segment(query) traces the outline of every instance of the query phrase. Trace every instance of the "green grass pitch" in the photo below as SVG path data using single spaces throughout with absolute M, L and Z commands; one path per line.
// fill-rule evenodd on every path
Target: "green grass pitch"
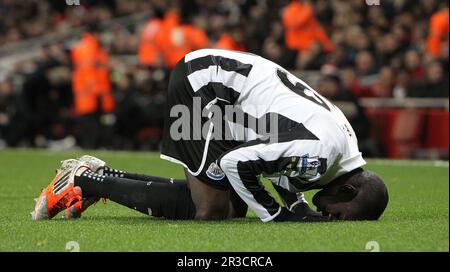
M 0 150 L 0 251 L 66 251 L 66 246 L 69 241 L 77 241 L 80 251 L 367 251 L 366 244 L 370 241 L 377 241 L 380 251 L 449 251 L 449 191 L 448 162 L 393 161 L 385 160 L 368 160 L 367 169 L 375 171 L 384 178 L 389 189 L 390 201 L 386 211 L 379 221 L 371 222 L 336 222 L 315 224 L 311 223 L 261 223 L 251 211 L 247 218 L 217 222 L 175 221 L 152 218 L 109 201 L 106 205 L 99 203 L 87 210 L 81 219 L 69 221 L 62 219 L 60 215 L 49 221 L 33 222 L 29 214 L 34 205 L 33 199 L 39 195 L 40 190 L 48 184 L 61 160 L 89 153 L 105 160 L 113 167 L 125 170 L 169 177 L 181 178 L 184 174 L 179 166 L 160 160 L 157 153 L 144 153 L 95 151 L 53 152 L 42 150 Z M 315 191 L 306 193 L 307 199 L 311 199 Z M 269 183 L 272 194 L 276 195 Z

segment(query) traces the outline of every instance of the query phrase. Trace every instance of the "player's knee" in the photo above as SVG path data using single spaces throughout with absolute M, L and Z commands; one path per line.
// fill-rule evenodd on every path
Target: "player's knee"
M 236 218 L 241 218 L 246 217 L 247 212 L 248 208 L 247 204 L 238 196 L 236 192 L 232 191 L 230 195 L 230 211 L 231 217 Z
M 219 220 L 226 219 L 227 215 L 228 215 L 228 211 L 227 207 L 220 207 L 216 206 L 214 207 L 204 207 L 197 210 L 195 217 L 195 219 L 200 220 Z

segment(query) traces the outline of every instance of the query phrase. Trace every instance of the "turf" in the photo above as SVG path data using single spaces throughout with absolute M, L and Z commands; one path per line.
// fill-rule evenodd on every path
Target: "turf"
M 48 221 L 32 222 L 29 213 L 34 205 L 33 198 L 37 197 L 41 188 L 45 187 L 53 177 L 55 169 L 61 160 L 87 153 L 82 151 L 64 152 L 51 152 L 44 150 L 0 150 L 0 199 L 1 203 L 0 224 L 0 251 L 66 251 L 66 246 L 69 241 L 77 241 L 81 251 L 369 251 L 365 248 L 368 241 L 377 241 L 380 251 L 449 251 L 449 191 L 448 162 L 368 160 L 367 168 L 380 174 L 386 181 L 390 195 L 390 204 L 379 222 L 337 222 L 313 224 L 279 223 L 262 223 L 250 211 L 247 218 L 217 222 L 175 221 L 152 218 L 111 202 L 105 204 L 99 203 L 89 209 L 81 219 L 68 221 L 58 217 Z M 113 167 L 125 170 L 179 178 L 183 177 L 182 169 L 175 165 L 161 160 L 157 153 L 143 153 L 94 151 L 88 152 L 105 160 Z M 309 200 L 315 192 L 311 191 L 306 193 Z

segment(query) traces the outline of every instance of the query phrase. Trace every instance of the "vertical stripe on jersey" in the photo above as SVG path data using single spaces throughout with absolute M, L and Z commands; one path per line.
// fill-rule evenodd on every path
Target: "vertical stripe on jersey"
M 189 82 L 195 93 L 200 91 L 204 93 L 198 95 L 208 97 L 215 96 L 224 100 L 228 101 L 233 104 L 244 87 L 248 76 L 253 67 L 252 63 L 243 62 L 243 59 L 250 60 L 247 56 L 236 52 L 232 52 L 221 50 L 201 50 L 192 52 L 185 56 L 185 61 L 187 69 L 187 75 Z M 212 94 L 205 94 L 205 92 L 211 92 Z M 229 95 L 227 92 L 231 92 Z
M 195 93 L 204 86 L 211 82 L 221 83 L 223 85 L 234 90 L 240 94 L 243 89 L 247 79 L 247 77 L 235 72 L 223 70 L 220 66 L 210 66 L 206 69 L 198 70 L 188 75 L 187 77 Z
M 208 55 L 198 58 L 194 59 L 188 62 L 187 61 L 187 65 L 188 75 L 189 75 L 197 71 L 207 69 L 211 66 L 216 66 L 220 67 L 223 71 L 235 72 L 247 77 L 250 72 L 253 66 L 250 64 L 243 63 L 235 59 L 228 58 L 221 56 Z

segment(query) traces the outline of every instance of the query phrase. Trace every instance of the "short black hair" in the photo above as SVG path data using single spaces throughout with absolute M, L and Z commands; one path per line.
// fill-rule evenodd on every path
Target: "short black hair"
M 329 183 L 313 196 L 313 203 L 317 206 L 319 211 L 325 212 L 325 215 L 329 215 L 333 218 L 340 220 L 377 220 L 382 214 L 387 206 L 389 198 L 387 188 L 382 179 L 374 173 L 363 169 L 359 167 L 347 173 L 340 176 Z
M 355 205 L 357 205 L 357 219 L 362 220 L 377 220 L 382 214 L 387 206 L 389 199 L 388 191 L 386 186 L 382 179 L 377 175 L 370 171 L 362 171 L 355 174 L 352 178 L 357 179 L 359 186 L 358 195 L 355 200 Z

